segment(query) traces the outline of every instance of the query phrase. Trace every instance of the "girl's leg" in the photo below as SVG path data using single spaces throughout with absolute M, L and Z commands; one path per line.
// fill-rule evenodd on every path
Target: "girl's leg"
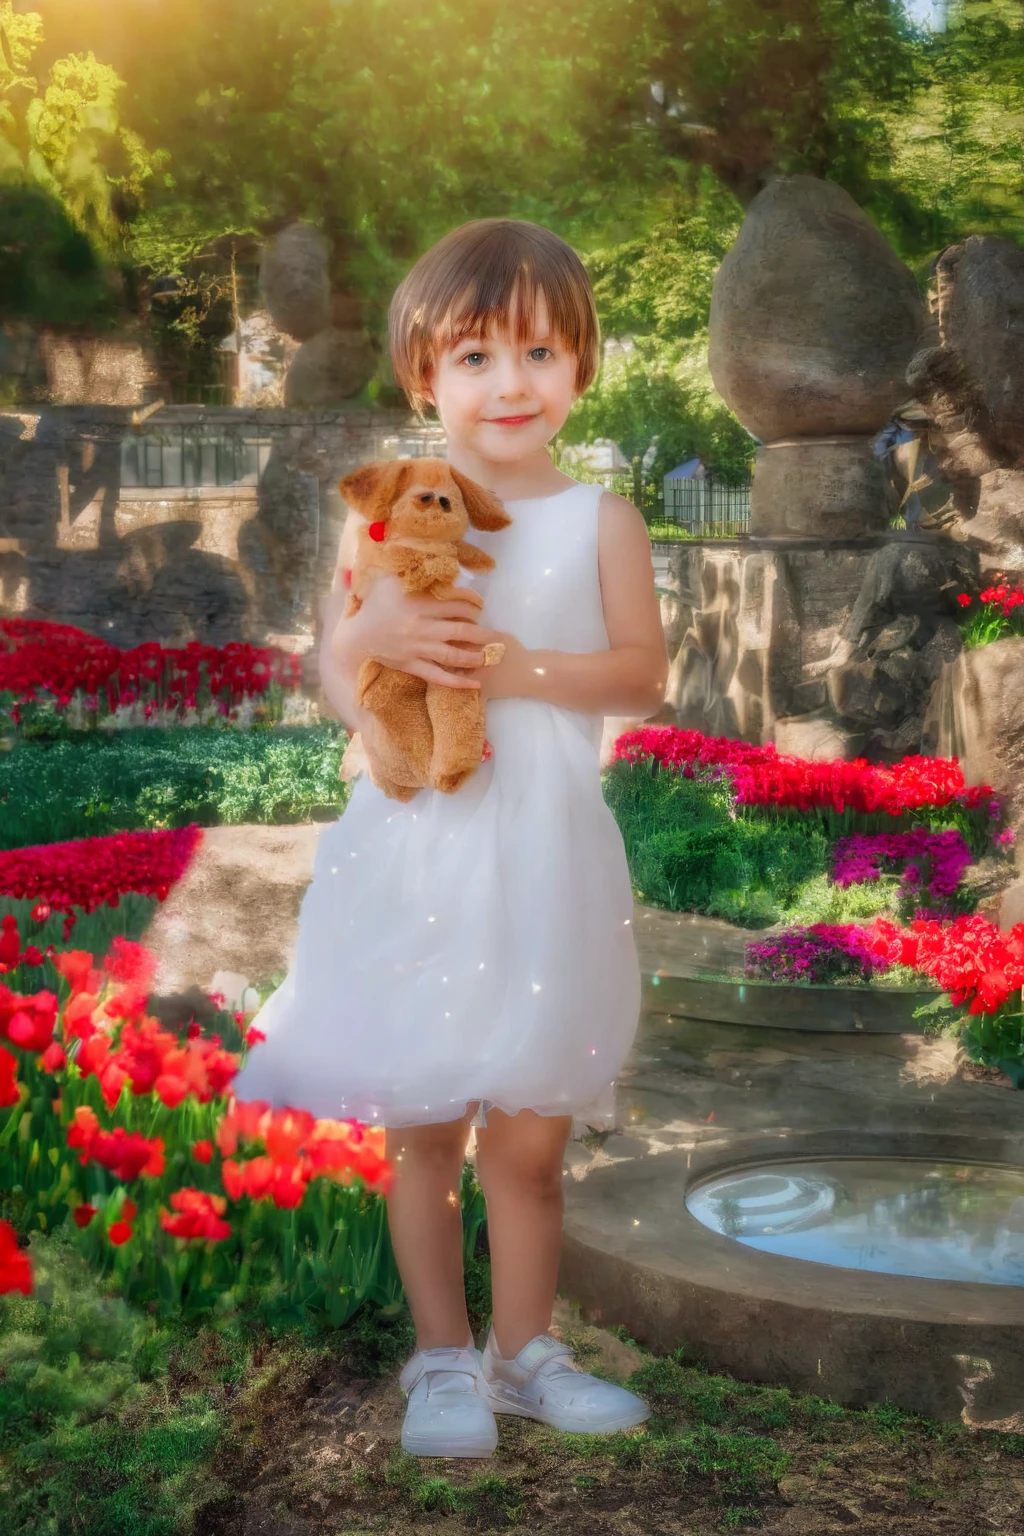
M 416 1330 L 417 1350 L 464 1346 L 471 1338 L 465 1299 L 462 1250 L 463 1234 L 460 1188 L 473 1105 L 462 1119 L 442 1124 L 386 1129 L 385 1156 L 394 1164 L 395 1176 L 387 1198 L 388 1219 L 393 1248 Z
M 557 1280 L 563 1220 L 563 1167 L 565 1148 L 572 1130 L 572 1116 L 548 1117 L 525 1108 L 513 1117 L 489 1107 L 486 1127 L 477 1128 L 476 1172 L 486 1199 L 492 1272 L 493 1328 L 498 1350 L 505 1359 L 512 1359 L 531 1339 L 550 1329 Z

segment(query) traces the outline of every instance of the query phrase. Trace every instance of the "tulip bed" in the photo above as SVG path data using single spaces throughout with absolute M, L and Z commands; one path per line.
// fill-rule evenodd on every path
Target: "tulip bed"
M 191 711 L 200 723 L 275 723 L 283 718 L 287 700 L 296 694 L 301 682 L 301 657 L 273 648 L 234 642 L 218 648 L 194 642 L 176 649 L 152 641 L 126 651 L 74 626 L 14 618 L 0 618 L 0 714 L 19 735 L 47 734 L 72 725 L 94 728 L 130 722 L 164 724 L 184 722 Z
M 74 1346 L 77 1324 L 56 1329 L 53 1308 L 70 1304 L 62 1276 L 95 1293 L 104 1340 L 124 1323 L 127 1353 L 116 1370 L 152 1372 L 146 1352 L 157 1338 L 185 1349 L 197 1330 L 232 1336 L 240 1359 L 252 1361 L 257 1339 L 290 1330 L 305 1338 L 397 1338 L 403 1354 L 412 1343 L 386 1219 L 385 1195 L 391 1177 L 380 1129 L 234 1099 L 231 1085 L 247 1053 L 262 1041 L 245 1016 L 213 998 L 203 1021 L 170 1028 L 150 1008 L 155 959 L 140 941 L 153 913 L 185 871 L 203 836 L 201 824 L 303 821 L 337 816 L 349 790 L 337 775 L 346 735 L 335 723 L 288 728 L 288 703 L 298 684 L 297 658 L 246 646 L 122 651 L 70 628 L 5 620 L 0 626 L 0 806 L 0 1379 L 25 1381 L 24 1428 L 30 1435 L 53 1404 L 53 1425 L 102 1417 L 102 1372 L 90 1372 L 99 1400 L 91 1405 Z M 27 1498 L 24 1528 L 88 1528 L 72 1478 L 65 1490 Z M 482 1197 L 467 1166 L 462 1188 L 467 1271 L 484 1301 L 486 1267 L 475 1256 L 484 1215 Z M 140 1461 L 134 1504 L 103 1529 L 131 1530 L 157 1494 Z M 18 1354 L 26 1318 L 60 1369 Z M 199 1467 L 219 1432 L 208 1415 L 190 1426 Z M 14 1422 L 0 1410 L 0 1499 L 8 1506 L 4 1456 Z M 54 1452 L 51 1437 L 29 1457 L 33 1467 Z M 92 1311 L 82 1342 L 95 1355 Z M 65 1495 L 75 1513 L 53 1518 Z
M 904 917 L 957 915 L 973 903 L 963 878 L 979 857 L 1005 855 L 1013 834 L 1002 826 L 1002 806 L 989 789 L 965 787 L 958 763 L 912 757 L 889 767 L 858 762 L 811 762 L 778 754 L 772 746 L 762 747 L 668 727 L 653 727 L 621 735 L 605 778 L 605 794 L 622 830 L 638 897 L 654 906 L 702 912 L 753 928 L 781 923 L 840 924 L 886 914 Z
M 790 984 L 938 983 L 946 995 L 920 1012 L 931 1024 L 956 1033 L 971 1059 L 1002 1071 L 1018 1088 L 1024 1086 L 1024 924 L 1006 933 L 970 910 L 974 900 L 963 878 L 976 858 L 1004 858 L 1014 839 L 991 788 L 966 786 L 957 761 L 913 757 L 889 766 L 858 761 L 813 762 L 781 755 L 774 749 L 660 726 L 620 736 L 606 780 L 606 795 L 622 829 L 638 895 L 653 905 L 704 912 L 742 923 L 776 925 L 779 931 L 747 947 L 747 974 L 753 979 Z

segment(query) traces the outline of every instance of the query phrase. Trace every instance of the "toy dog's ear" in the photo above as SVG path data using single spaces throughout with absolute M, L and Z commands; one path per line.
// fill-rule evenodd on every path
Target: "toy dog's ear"
M 491 492 L 486 490 L 474 481 L 449 465 L 449 471 L 463 498 L 469 521 L 474 528 L 484 531 L 498 531 L 510 525 L 513 520 L 505 511 L 499 499 Z
M 412 461 L 407 458 L 364 465 L 339 480 L 339 491 L 347 503 L 370 521 L 384 521 L 407 478 Z

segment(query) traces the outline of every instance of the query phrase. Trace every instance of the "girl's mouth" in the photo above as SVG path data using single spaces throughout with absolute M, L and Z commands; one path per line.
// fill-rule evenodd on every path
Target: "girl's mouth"
M 535 419 L 535 415 L 520 415 L 520 416 L 501 418 L 493 418 L 489 419 L 490 423 L 494 424 L 510 426 L 517 426 Z

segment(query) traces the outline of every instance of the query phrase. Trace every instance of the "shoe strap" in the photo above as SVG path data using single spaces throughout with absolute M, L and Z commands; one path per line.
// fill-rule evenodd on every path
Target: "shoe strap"
M 430 1376 L 439 1372 L 456 1372 L 471 1375 L 475 1380 L 479 1374 L 479 1356 L 477 1350 L 466 1347 L 442 1347 L 418 1352 L 400 1372 L 399 1385 L 407 1395 L 423 1376 Z
M 550 1335 L 540 1335 L 530 1341 L 516 1357 L 516 1363 L 527 1373 L 523 1384 L 524 1388 L 543 1366 L 551 1362 L 564 1360 L 569 1363 L 566 1368 L 572 1369 L 573 1351 L 568 1345 Z

